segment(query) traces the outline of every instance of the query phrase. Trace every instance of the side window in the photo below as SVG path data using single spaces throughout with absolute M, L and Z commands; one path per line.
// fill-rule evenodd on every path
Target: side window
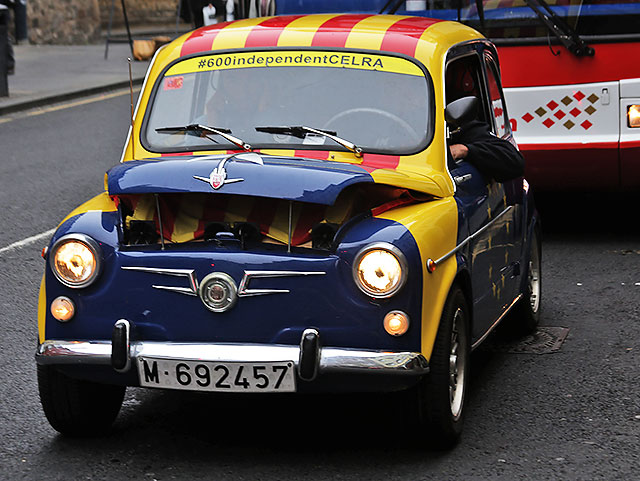
M 495 134 L 500 137 L 504 137 L 510 133 L 510 127 L 505 107 L 504 100 L 502 96 L 495 62 L 489 56 L 485 56 L 487 70 L 487 79 L 491 108 L 491 114 L 495 128 L 494 129 Z
M 445 80 L 445 93 L 446 103 L 448 104 L 458 99 L 469 96 L 474 96 L 478 98 L 482 106 L 485 102 L 483 100 L 483 82 L 481 73 L 480 60 L 477 54 L 473 53 L 456 59 L 449 62 L 446 67 Z M 478 113 L 478 120 L 489 122 L 487 117 L 488 113 L 481 107 Z

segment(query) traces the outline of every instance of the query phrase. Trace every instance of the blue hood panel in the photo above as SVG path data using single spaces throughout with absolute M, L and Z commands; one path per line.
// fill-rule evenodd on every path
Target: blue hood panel
M 108 173 L 108 191 L 110 195 L 154 193 L 174 193 L 197 192 L 201 193 L 247 195 L 292 200 L 329 205 L 333 204 L 338 195 L 345 187 L 357 183 L 372 183 L 373 179 L 366 170 L 356 165 L 338 162 L 262 155 L 263 165 L 223 155 L 209 156 L 167 157 L 152 160 L 130 161 L 112 168 Z M 226 182 L 215 190 L 206 180 L 225 158 Z

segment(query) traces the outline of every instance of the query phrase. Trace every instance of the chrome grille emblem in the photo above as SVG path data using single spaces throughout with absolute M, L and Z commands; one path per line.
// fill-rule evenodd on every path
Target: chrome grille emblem
M 183 277 L 187 279 L 188 283 L 188 287 L 180 287 L 156 285 L 152 285 L 152 288 L 170 291 L 193 296 L 198 296 L 198 282 L 194 270 L 190 269 L 174 269 L 145 267 L 136 267 L 122 266 L 121 269 L 135 271 L 166 275 L 177 277 Z
M 193 296 L 198 296 L 206 307 L 213 312 L 224 312 L 232 308 L 239 297 L 247 297 L 283 293 L 289 293 L 291 289 L 253 289 L 249 287 L 250 280 L 259 278 L 264 279 L 285 277 L 327 275 L 322 271 L 279 271 L 275 270 L 267 271 L 255 271 L 251 270 L 245 271 L 242 279 L 238 288 L 232 277 L 226 273 L 218 272 L 211 273 L 204 277 L 199 285 L 194 269 L 178 269 L 128 266 L 121 266 L 122 270 L 142 272 L 186 278 L 189 287 L 157 285 L 153 284 L 151 288 Z
M 232 308 L 235 304 L 237 300 L 237 288 L 233 279 L 225 273 L 216 272 L 208 275 L 202 280 L 199 289 L 200 298 L 207 309 L 217 313 L 224 312 Z

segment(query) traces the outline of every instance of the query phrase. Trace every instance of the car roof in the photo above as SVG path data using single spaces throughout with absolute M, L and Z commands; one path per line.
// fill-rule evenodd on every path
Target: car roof
M 178 56 L 183 56 L 216 50 L 245 48 L 296 47 L 350 48 L 394 52 L 417 58 L 428 67 L 438 50 L 444 54 L 452 45 L 483 37 L 476 31 L 460 23 L 422 17 L 387 15 L 353 14 L 315 14 L 311 15 L 283 16 L 256 18 L 221 23 L 199 29 L 178 39 L 175 44 Z

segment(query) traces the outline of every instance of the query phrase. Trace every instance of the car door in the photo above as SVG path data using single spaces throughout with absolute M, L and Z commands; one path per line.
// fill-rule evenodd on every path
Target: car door
M 488 179 L 471 163 L 463 160 L 451 165 L 450 172 L 456 184 L 456 194 L 460 215 L 459 245 L 464 244 L 463 254 L 471 276 L 474 310 L 473 341 L 481 338 L 512 302 L 516 286 L 515 278 L 519 273 L 515 239 L 517 235 L 509 191 L 503 183 Z M 477 48 L 447 62 L 445 84 L 447 102 L 466 96 L 476 96 L 482 104 L 477 119 L 487 122 L 495 135 L 508 138 L 510 134 L 506 111 L 495 72 L 491 72 L 493 87 L 488 86 L 489 75 L 485 69 L 485 57 L 482 53 L 482 48 Z
M 502 198 L 497 200 L 495 208 L 504 214 L 501 222 L 504 226 L 500 238 L 503 242 L 504 260 L 500 273 L 499 284 L 502 296 L 502 310 L 508 308 L 512 301 L 518 294 L 520 268 L 519 264 L 521 255 L 523 227 L 518 221 L 522 216 L 518 214 L 521 207 L 522 184 L 524 179 L 518 178 L 501 183 L 496 186 L 497 194 Z M 500 81 L 499 69 L 495 53 L 486 50 L 483 55 L 490 111 L 494 127 L 493 131 L 496 136 L 515 144 L 507 111 L 507 107 Z

